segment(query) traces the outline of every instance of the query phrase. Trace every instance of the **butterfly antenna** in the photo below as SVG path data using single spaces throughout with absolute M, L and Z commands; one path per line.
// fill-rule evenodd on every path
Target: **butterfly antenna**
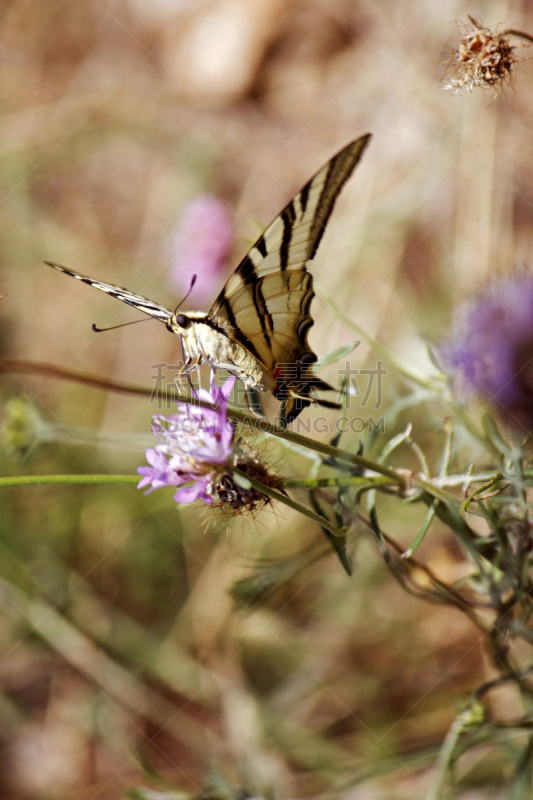
M 178 310 L 185 301 L 189 296 L 190 295 L 195 284 L 197 277 L 196 273 L 192 277 L 189 289 L 186 294 L 180 302 L 176 308 L 174 313 L 176 314 Z
M 143 322 L 147 322 L 156 318 L 152 317 L 149 317 L 138 320 L 120 324 L 104 328 L 98 328 L 93 322 L 92 327 L 93 332 L 103 332 L 108 331 L 135 324 Z

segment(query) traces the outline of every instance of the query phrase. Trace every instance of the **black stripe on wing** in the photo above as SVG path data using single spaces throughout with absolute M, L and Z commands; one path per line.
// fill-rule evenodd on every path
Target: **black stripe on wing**
M 296 214 L 294 206 L 294 200 L 292 200 L 281 213 L 281 218 L 283 226 L 283 230 L 282 239 L 279 252 L 280 263 L 280 267 L 282 270 L 286 270 L 288 266 L 289 256 L 289 250 L 293 232 L 294 223 L 296 219 Z
M 132 293 L 126 289 L 117 286 L 104 283 L 79 274 L 67 268 L 52 262 L 45 261 L 46 264 L 87 284 L 94 287 L 123 302 L 165 323 L 172 317 L 172 312 L 165 308 L 141 296 Z
M 220 308 L 223 315 L 227 320 L 231 328 L 233 337 L 262 364 L 262 359 L 253 343 L 238 325 L 230 303 L 226 299 L 222 299 L 220 303 Z M 222 328 L 214 317 L 209 314 L 206 319 L 202 321 L 207 323 L 211 327 L 216 330 L 222 331 L 228 337 L 228 332 Z
M 321 193 L 314 212 L 308 241 L 307 260 L 311 260 L 315 255 L 337 198 L 342 188 L 353 172 L 372 135 L 368 134 L 351 143 L 331 159 L 327 168 L 327 173 Z M 315 178 L 312 178 L 300 193 L 300 200 L 304 212 L 308 195 Z

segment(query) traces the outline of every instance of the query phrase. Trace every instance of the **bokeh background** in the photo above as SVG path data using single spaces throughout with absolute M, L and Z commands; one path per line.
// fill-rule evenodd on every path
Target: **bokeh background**
M 0 230 L 1 356 L 47 363 L 145 387 L 153 386 L 154 364 L 177 361 L 176 341 L 157 323 L 96 335 L 89 326 L 117 324 L 135 318 L 129 308 L 44 266 L 45 258 L 137 292 L 172 308 L 176 304 L 177 232 L 189 203 L 207 192 L 222 200 L 235 224 L 234 251 L 212 280 L 212 299 L 256 235 L 311 175 L 346 142 L 370 130 L 375 137 L 338 203 L 312 269 L 317 289 L 362 327 L 422 372 L 433 369 L 426 350 L 449 329 L 453 306 L 496 275 L 531 264 L 533 241 L 533 65 L 519 63 L 513 88 L 497 99 L 482 91 L 454 96 L 440 88 L 448 49 L 457 41 L 457 21 L 476 14 L 487 24 L 533 31 L 532 3 L 362 0 L 46 0 L 6 0 L 0 9 Z M 458 612 L 411 597 L 392 579 L 373 542 L 362 537 L 353 543 L 354 575 L 350 579 L 330 551 L 298 573 L 262 605 L 248 613 L 227 592 L 235 580 L 320 543 L 322 532 L 286 509 L 264 511 L 254 520 L 215 517 L 198 508 L 176 508 L 169 490 L 145 497 L 133 487 L 47 487 L 2 489 L 0 528 L 0 795 L 12 798 L 115 798 L 136 787 L 197 793 L 209 786 L 276 797 L 423 798 L 431 780 L 431 759 L 467 692 L 492 675 L 486 643 Z M 15 408 L 40 440 L 0 454 L 2 474 L 134 472 L 143 459 L 154 407 L 144 398 L 118 395 L 46 376 L 6 374 L 1 385 L 4 430 Z M 507 762 L 488 748 L 471 757 L 460 773 L 465 798 L 506 796 Z M 388 418 L 385 436 L 393 436 L 410 420 L 431 464 L 437 463 L 443 442 L 438 408 Z M 317 296 L 310 341 L 320 355 L 358 337 Z M 419 555 L 444 580 L 453 580 L 466 568 L 453 540 L 437 527 Z M 419 530 L 419 514 L 398 505 L 381 520 L 403 548 Z M 353 396 L 352 415 L 375 418 L 410 389 L 389 369 L 381 410 Z M 306 474 L 310 463 L 269 444 L 263 453 L 287 477 Z M 349 357 L 352 368 L 374 367 L 377 355 L 364 343 Z M 338 386 L 337 364 L 323 374 Z M 361 437 L 352 434 L 343 444 L 356 448 Z M 496 697 L 504 712 L 513 698 Z

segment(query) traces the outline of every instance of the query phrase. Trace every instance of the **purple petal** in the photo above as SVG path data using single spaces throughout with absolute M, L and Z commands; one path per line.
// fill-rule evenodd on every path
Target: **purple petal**
M 194 502 L 199 498 L 204 499 L 205 495 L 205 490 L 210 482 L 209 478 L 205 480 L 199 480 L 190 486 L 187 486 L 180 489 L 174 494 L 175 501 L 181 504 L 186 504 Z
M 225 382 L 223 386 L 221 387 L 220 391 L 227 402 L 231 393 L 236 380 L 236 376 L 230 376 Z

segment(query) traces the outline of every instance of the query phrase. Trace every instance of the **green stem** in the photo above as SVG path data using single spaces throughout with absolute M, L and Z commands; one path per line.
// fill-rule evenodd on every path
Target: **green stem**
M 94 445 L 146 449 L 154 444 L 153 434 L 133 434 L 125 432 L 101 431 L 87 428 L 75 427 L 64 428 L 58 425 L 44 424 L 37 434 L 40 442 L 60 443 L 74 445 Z
M 437 486 L 435 482 L 429 479 L 426 479 L 418 475 L 412 477 L 412 485 L 425 491 L 433 497 L 439 500 L 447 506 L 451 501 L 457 503 L 457 498 L 452 494 Z
M 426 795 L 426 800 L 441 800 L 446 784 L 450 778 L 454 759 L 454 752 L 460 738 L 464 733 L 477 730 L 484 724 L 485 710 L 481 703 L 473 699 L 467 705 L 456 717 L 447 734 L 437 760 L 437 772 L 433 786 Z
M 335 487 L 348 487 L 352 486 L 365 487 L 379 486 L 384 485 L 389 486 L 391 482 L 390 479 L 384 476 L 378 476 L 371 478 L 364 476 L 347 476 L 349 477 L 329 478 L 301 479 L 285 479 L 281 481 L 284 488 L 305 488 L 310 489 L 314 488 Z
M 403 559 L 410 559 L 421 544 L 435 516 L 437 500 L 433 504 L 428 510 L 426 518 L 419 532 L 413 541 L 400 557 Z
M 330 458 L 352 464 L 371 471 L 385 475 L 403 487 L 405 481 L 402 474 L 394 469 L 377 464 L 370 460 L 352 453 L 275 426 L 264 418 L 257 418 L 233 408 L 228 408 L 228 416 L 235 419 L 254 431 L 275 437 L 322 454 Z M 96 388 L 114 391 L 121 393 L 160 398 L 167 398 L 166 393 L 152 389 L 95 378 L 89 374 L 71 371 L 54 365 L 16 359 L 2 358 L 0 362 L 0 372 L 15 373 L 33 373 L 55 377 L 80 383 Z M 213 409 L 211 404 L 191 396 L 172 397 L 177 402 Z
M 465 512 L 472 501 L 475 501 L 476 497 L 481 494 L 497 485 L 501 480 L 503 480 L 502 476 L 498 475 L 492 479 L 479 487 L 467 497 L 460 507 L 460 512 L 463 513 Z
M 74 484 L 78 485 L 87 484 L 126 484 L 135 483 L 140 480 L 139 476 L 133 475 L 92 474 L 81 474 L 79 475 L 37 475 L 0 477 L 0 486 L 12 486 L 50 484 Z M 308 488 L 341 487 L 356 486 L 360 487 L 371 486 L 388 486 L 392 480 L 387 476 L 345 476 L 339 477 L 308 479 L 284 479 L 281 484 L 285 488 Z M 443 492 L 434 492 L 439 488 L 459 486 L 463 484 L 466 478 L 472 483 L 476 483 L 502 480 L 504 476 L 498 472 L 484 472 L 479 474 L 469 475 L 451 475 L 444 478 L 436 478 L 429 480 L 424 480 L 417 477 L 413 479 L 414 483 L 445 502 L 456 499 L 453 495 Z M 524 476 L 533 478 L 533 468 L 524 469 Z M 370 462 L 374 471 L 374 463 Z M 398 483 L 397 479 L 392 482 Z
M 333 536 L 339 536 L 346 532 L 344 529 L 339 529 L 333 525 L 324 517 L 316 513 L 285 495 L 255 480 L 239 470 L 234 470 L 242 476 L 243 480 L 248 482 L 252 487 L 273 499 L 306 516 L 330 532 Z
M 150 396 L 157 393 L 151 389 L 96 377 L 89 374 L 60 367 L 56 365 L 28 360 L 5 357 L 0 357 L 0 371 L 9 374 L 34 374 L 66 380 L 99 389 L 113 391 L 117 393 Z
M 96 474 L 90 475 L 64 475 L 40 475 L 18 476 L 0 477 L 0 487 L 4 486 L 8 487 L 13 486 L 63 484 L 83 485 L 88 484 L 96 485 L 111 484 L 135 484 L 139 482 L 141 476 L 135 475 L 116 475 L 106 474 L 100 475 Z
M 342 461 L 385 476 L 402 487 L 405 483 L 405 475 L 398 470 L 377 463 L 371 460 L 342 449 L 334 447 L 328 444 L 316 441 L 297 433 L 287 431 L 270 424 L 268 429 L 262 424 L 260 430 L 282 439 L 315 451 L 337 461 Z M 253 419 L 238 412 L 240 417 L 248 420 Z M 229 412 L 230 416 L 238 416 L 232 408 Z
M 485 482 L 493 479 L 499 474 L 495 471 L 488 471 L 476 474 L 468 472 L 454 475 L 441 476 L 430 479 L 434 486 L 439 487 L 456 487 L 468 485 L 475 483 Z
M 35 476 L 20 476 L 0 477 L 0 487 L 4 486 L 8 487 L 13 486 L 61 484 L 81 485 L 128 484 L 137 484 L 141 478 L 137 475 L 37 475 Z M 315 522 L 328 529 L 333 535 L 338 536 L 342 532 L 324 518 L 283 494 L 258 482 L 237 470 L 244 480 L 249 482 L 254 488 L 273 499 L 310 518 Z

